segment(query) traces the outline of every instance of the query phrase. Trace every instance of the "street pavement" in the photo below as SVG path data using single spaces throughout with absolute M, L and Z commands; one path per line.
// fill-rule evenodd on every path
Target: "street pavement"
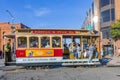
M 6 71 L 5 75 L 3 76 L 2 77 L 0 80 L 120 80 L 120 70 L 119 70 L 120 68 L 118 67 L 114 68 L 116 67 L 109 67 L 109 68 L 105 66 L 101 66 L 103 67 L 79 67 L 75 68 L 71 67 L 62 67 L 50 69 L 46 69 L 32 70 L 20 70 L 10 71 Z
M 120 67 L 120 57 L 104 58 L 102 59 L 102 65 L 104 65 L 109 67 L 118 67 L 119 66 Z M 24 67 L 23 67 L 20 66 L 18 67 L 18 66 L 6 66 L 4 65 L 4 59 L 0 59 L 0 80 L 2 79 L 2 77 L 4 77 L 6 71 L 13 71 Z M 103 69 L 104 69 L 104 66 L 100 66 L 103 67 Z M 116 80 L 119 80 L 119 79 L 116 79 Z M 116 69 L 116 68 L 113 68 Z M 109 74 L 112 75 L 112 74 Z M 107 69 L 107 67 L 106 68 Z M 66 68 L 67 69 L 67 68 Z M 100 68 L 101 69 L 101 68 Z M 99 69 L 98 69 L 99 70 Z M 104 70 L 103 71 L 104 71 Z M 117 70 L 116 70 L 117 71 Z M 112 72 L 112 71 L 111 72 Z M 120 75 L 120 74 L 119 75 Z M 102 76 L 102 75 L 101 75 Z M 12 80 L 12 79 L 11 80 Z M 47 80 L 47 79 L 46 79 Z M 52 80 L 52 79 L 51 80 Z M 87 80 L 87 79 L 86 79 Z
M 4 63 L 4 59 L 0 59 L 0 71 L 2 67 L 3 68 L 5 66 Z
M 107 64 L 108 67 L 120 67 L 120 57 L 112 57 L 111 59 Z
M 0 80 L 4 75 L 3 68 L 5 67 L 4 63 L 4 59 L 0 59 Z

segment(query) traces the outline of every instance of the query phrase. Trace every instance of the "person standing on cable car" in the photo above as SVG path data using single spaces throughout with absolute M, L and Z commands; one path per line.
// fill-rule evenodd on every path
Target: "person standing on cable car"
M 93 44 L 90 44 L 89 47 L 89 53 L 88 51 L 89 55 L 89 58 L 88 63 L 92 63 L 92 59 L 94 48 Z
M 74 59 L 77 59 L 77 55 L 78 55 L 77 51 L 77 47 L 75 43 L 74 45 L 73 48 L 74 55 Z
M 11 40 L 9 39 L 7 43 L 6 45 L 5 43 L 4 51 L 5 49 L 6 61 L 7 62 L 11 62 L 12 61 L 11 54 L 11 44 L 10 46 Z
M 80 60 L 81 54 L 80 44 L 78 43 L 77 42 L 76 46 L 78 57 Z

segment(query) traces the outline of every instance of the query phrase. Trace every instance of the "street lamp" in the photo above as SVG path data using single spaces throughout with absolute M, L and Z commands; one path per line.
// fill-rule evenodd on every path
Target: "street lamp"
M 14 23 L 14 18 L 10 11 L 8 10 L 5 11 L 11 16 L 12 21 L 11 26 L 12 34 L 14 34 L 14 28 L 15 30 Z

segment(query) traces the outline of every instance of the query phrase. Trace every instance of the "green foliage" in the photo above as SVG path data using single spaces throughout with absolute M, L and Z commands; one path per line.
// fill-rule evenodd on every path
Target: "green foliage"
M 111 35 L 113 39 L 115 39 L 120 38 L 120 20 L 117 20 L 111 27 Z

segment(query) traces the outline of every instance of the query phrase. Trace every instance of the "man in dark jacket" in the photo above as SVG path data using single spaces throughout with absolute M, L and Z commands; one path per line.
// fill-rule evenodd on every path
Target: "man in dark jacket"
M 7 43 L 7 45 L 6 43 L 4 49 L 6 57 L 6 62 L 11 62 L 11 45 L 10 44 L 11 40 L 9 39 Z

